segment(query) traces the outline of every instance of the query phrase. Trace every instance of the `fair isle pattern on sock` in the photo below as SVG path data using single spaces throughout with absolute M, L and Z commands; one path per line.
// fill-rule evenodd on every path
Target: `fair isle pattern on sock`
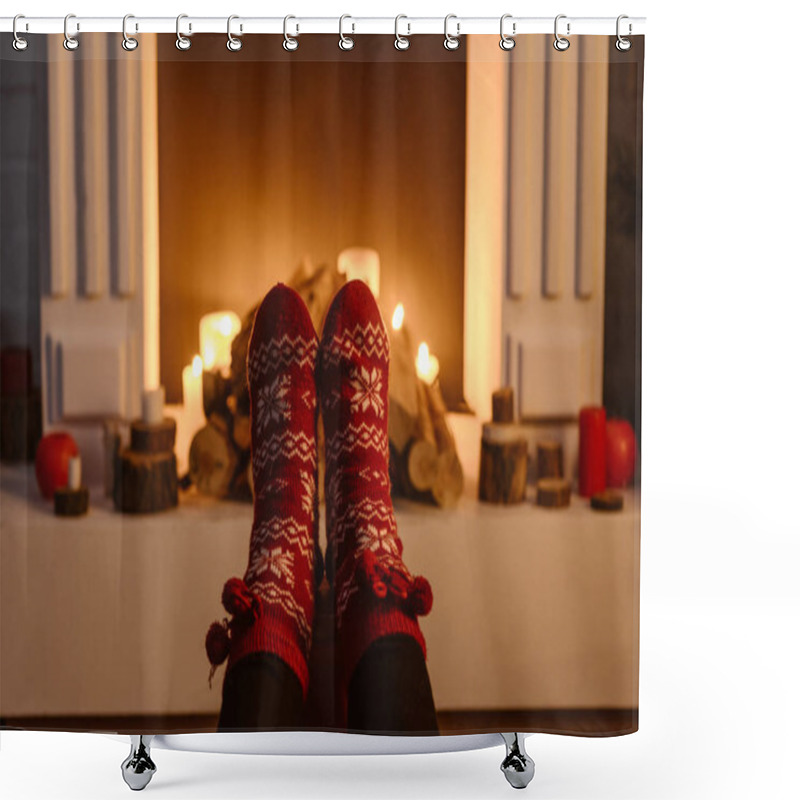
M 219 660 L 227 648 L 229 670 L 239 659 L 253 652 L 271 652 L 283 659 L 297 675 L 305 694 L 308 686 L 308 660 L 311 644 L 315 591 L 314 568 L 317 528 L 317 474 L 315 366 L 318 346 L 316 334 L 303 300 L 292 290 L 279 284 L 265 297 L 255 317 L 248 350 L 248 379 L 250 398 L 254 509 L 248 563 L 243 580 L 229 579 L 223 593 L 223 605 L 233 617 L 215 629 L 209 658 Z M 228 641 L 226 648 L 220 628 L 225 631 Z
M 389 478 L 388 401 L 389 338 L 370 289 L 361 281 L 350 281 L 339 291 L 328 312 L 318 356 L 317 383 L 325 431 L 325 477 L 329 580 L 334 585 L 337 675 L 341 702 L 354 667 L 368 646 L 380 636 L 402 633 L 413 637 L 425 651 L 425 644 L 416 616 L 430 611 L 431 590 L 425 578 L 413 578 L 402 560 L 403 552 L 392 507 Z

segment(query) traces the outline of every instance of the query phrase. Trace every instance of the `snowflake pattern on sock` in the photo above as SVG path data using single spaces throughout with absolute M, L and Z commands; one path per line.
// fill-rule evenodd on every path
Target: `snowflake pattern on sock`
M 228 650 L 228 668 L 251 652 L 272 652 L 284 660 L 296 673 L 305 693 L 308 685 L 308 658 L 311 645 L 315 593 L 314 568 L 317 528 L 317 472 L 315 367 L 318 347 L 316 333 L 303 300 L 292 290 L 279 284 L 265 297 L 255 317 L 248 349 L 248 381 L 250 394 L 254 513 L 247 566 L 243 580 L 230 579 L 223 593 L 223 603 L 233 618 L 220 626 L 230 638 L 226 649 L 219 628 L 213 628 L 218 648 L 206 646 L 213 664 Z
M 389 337 L 372 293 L 363 281 L 350 281 L 339 291 L 329 310 L 320 345 L 317 369 L 317 383 L 325 432 L 325 483 L 328 578 L 335 590 L 335 642 L 339 680 L 346 686 L 354 665 L 371 642 L 382 636 L 401 633 L 414 637 L 425 651 L 425 643 L 415 617 L 430 610 L 430 588 L 425 578 L 414 578 L 406 567 L 391 500 L 389 479 L 388 402 Z M 417 601 L 422 594 L 426 602 Z

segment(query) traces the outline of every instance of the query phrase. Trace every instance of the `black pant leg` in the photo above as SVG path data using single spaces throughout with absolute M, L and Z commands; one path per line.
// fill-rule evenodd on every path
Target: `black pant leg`
M 356 666 L 348 689 L 348 730 L 355 732 L 388 733 L 416 733 L 422 735 L 438 734 L 438 726 L 430 681 L 424 656 L 419 643 L 408 635 L 398 634 L 383 637 L 372 643 Z
M 269 730 L 277 728 L 297 729 L 302 722 L 303 704 L 302 688 L 293 670 L 281 659 L 272 653 L 252 653 L 236 663 L 226 676 L 223 688 L 223 697 L 218 726 L 218 730 Z

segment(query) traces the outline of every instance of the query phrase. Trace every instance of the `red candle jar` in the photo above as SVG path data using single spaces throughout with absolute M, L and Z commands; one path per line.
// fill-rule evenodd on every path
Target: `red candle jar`
M 590 497 L 596 493 L 604 491 L 606 487 L 606 413 L 604 407 L 585 407 L 580 410 L 579 419 L 579 494 L 583 497 Z

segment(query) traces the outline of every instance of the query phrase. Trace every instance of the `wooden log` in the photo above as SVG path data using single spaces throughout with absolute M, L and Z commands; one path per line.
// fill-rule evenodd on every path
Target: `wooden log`
M 513 423 L 515 418 L 514 409 L 514 391 L 512 387 L 503 387 L 492 393 L 492 421 L 495 423 Z
M 405 452 L 405 470 L 409 484 L 413 492 L 418 493 L 428 491 L 432 489 L 437 479 L 439 466 L 438 452 L 434 443 L 425 439 L 414 439 L 408 445 Z
M 125 513 L 146 513 L 159 511 L 178 506 L 178 496 L 177 462 L 174 452 L 158 453 L 139 453 L 127 448 L 120 456 L 115 477 L 114 500 L 116 508 Z
M 434 500 L 440 508 L 450 508 L 456 505 L 463 493 L 464 481 L 463 469 L 457 452 L 455 448 L 438 453 L 437 458 L 437 475 L 431 491 Z
M 225 497 L 228 493 L 236 470 L 236 455 L 225 431 L 210 422 L 196 433 L 191 444 L 189 454 L 189 473 L 193 483 L 200 493 L 219 498 Z
M 207 419 L 214 413 L 227 417 L 230 413 L 227 402 L 228 397 L 232 392 L 231 380 L 222 376 L 218 370 L 203 370 L 202 377 L 202 392 L 204 413 Z
M 131 423 L 130 430 L 130 449 L 138 453 L 151 453 L 170 452 L 174 449 L 176 437 L 176 421 L 171 418 L 164 418 L 160 423 L 147 423 L 142 420 L 137 420 Z
M 543 440 L 536 443 L 536 470 L 537 478 L 560 478 L 564 477 L 563 466 L 563 449 L 561 443 L 556 440 Z
M 439 452 L 456 451 L 455 438 L 448 425 L 446 416 L 447 410 L 438 380 L 431 384 L 420 381 L 424 388 L 435 440 Z
M 232 434 L 233 442 L 238 449 L 242 451 L 250 450 L 251 444 L 251 428 L 249 415 L 237 413 L 233 417 Z
M 483 427 L 479 473 L 479 497 L 481 501 L 498 504 L 512 504 L 524 502 L 526 496 L 527 478 L 528 447 L 527 440 L 514 425 L 486 423 Z
M 571 491 L 571 486 L 569 481 L 559 478 L 542 478 L 537 483 L 537 505 L 549 508 L 565 508 L 570 505 Z
M 389 440 L 399 451 L 403 451 L 415 434 L 419 412 L 419 378 L 417 377 L 412 346 L 407 329 L 403 327 L 398 331 L 392 331 L 390 338 L 390 359 L 388 385 L 389 408 L 388 415 Z

